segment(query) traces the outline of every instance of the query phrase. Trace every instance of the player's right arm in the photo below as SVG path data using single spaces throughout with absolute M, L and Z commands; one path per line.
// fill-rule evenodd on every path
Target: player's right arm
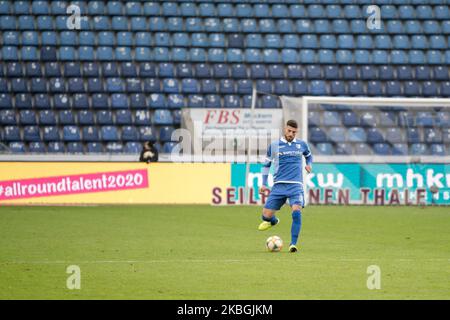
M 261 194 L 268 190 L 268 177 L 271 165 L 273 161 L 272 149 L 272 145 L 269 145 L 264 163 L 262 168 L 262 172 L 263 182 L 261 187 L 259 191 Z

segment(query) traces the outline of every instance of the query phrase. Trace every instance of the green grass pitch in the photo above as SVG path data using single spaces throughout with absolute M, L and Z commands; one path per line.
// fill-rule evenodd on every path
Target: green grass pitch
M 240 206 L 100 206 L 96 207 L 0 207 L 0 299 L 258 299 L 450 299 L 450 213 L 448 207 L 366 207 L 310 206 L 303 211 L 299 253 L 291 254 L 287 250 L 290 238 L 291 218 L 289 208 L 285 206 L 278 215 L 281 220 L 281 224 L 265 232 L 256 230 L 260 220 L 261 207 Z M 69 290 L 66 285 L 67 278 L 66 267 L 77 264 L 81 271 L 81 290 Z M 367 268 L 371 265 L 378 265 L 381 271 L 381 289 L 367 289 Z M 285 247 L 278 254 L 265 251 L 265 238 L 278 234 L 284 241 Z

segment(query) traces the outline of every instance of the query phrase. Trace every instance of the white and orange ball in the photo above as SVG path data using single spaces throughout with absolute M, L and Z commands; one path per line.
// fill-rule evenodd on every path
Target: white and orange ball
M 266 241 L 266 248 L 271 252 L 278 252 L 282 249 L 283 245 L 283 243 L 282 239 L 278 236 L 270 236 Z

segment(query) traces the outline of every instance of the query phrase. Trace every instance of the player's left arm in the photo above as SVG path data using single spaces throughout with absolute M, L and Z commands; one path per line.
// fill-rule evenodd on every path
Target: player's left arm
M 303 155 L 305 158 L 306 166 L 305 164 L 305 169 L 309 174 L 312 170 L 312 167 L 313 157 L 310 149 L 308 144 L 305 141 L 304 143 L 304 148 Z

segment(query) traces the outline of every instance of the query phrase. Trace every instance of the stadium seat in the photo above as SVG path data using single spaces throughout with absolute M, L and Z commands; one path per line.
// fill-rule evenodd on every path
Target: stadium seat
M 441 143 L 443 140 L 442 134 L 440 129 L 436 128 L 425 128 L 424 131 L 424 142 L 427 143 Z
M 407 155 L 409 154 L 408 145 L 404 143 L 394 143 L 391 149 L 392 155 L 403 156 Z
M 446 149 L 449 149 L 443 144 L 431 144 L 430 150 L 430 154 L 433 156 L 446 156 L 447 154 Z
M 363 128 L 359 127 L 352 127 L 347 130 L 347 141 L 352 142 L 365 142 L 366 140 L 366 134 Z
M 371 155 L 372 153 L 372 149 L 368 144 L 364 143 L 356 143 L 354 146 L 354 151 L 356 155 Z
M 428 149 L 426 144 L 420 143 L 412 143 L 410 149 L 411 155 L 427 155 L 428 153 Z
M 367 131 L 367 141 L 370 143 L 375 144 L 379 144 L 385 141 L 384 140 L 383 134 L 379 129 L 373 128 L 369 128 Z
M 351 144 L 349 143 L 340 143 L 336 145 L 335 154 L 338 155 L 349 155 L 353 154 L 353 149 Z
M 391 155 L 392 153 L 391 148 L 388 144 L 384 143 L 375 143 L 373 146 L 373 150 L 374 154 L 379 155 L 385 155 L 383 156 Z
M 308 140 L 314 143 L 320 143 L 327 142 L 328 140 L 326 133 L 320 128 L 318 127 L 312 127 L 314 128 L 310 128 L 308 132 L 309 136 L 309 138 Z

